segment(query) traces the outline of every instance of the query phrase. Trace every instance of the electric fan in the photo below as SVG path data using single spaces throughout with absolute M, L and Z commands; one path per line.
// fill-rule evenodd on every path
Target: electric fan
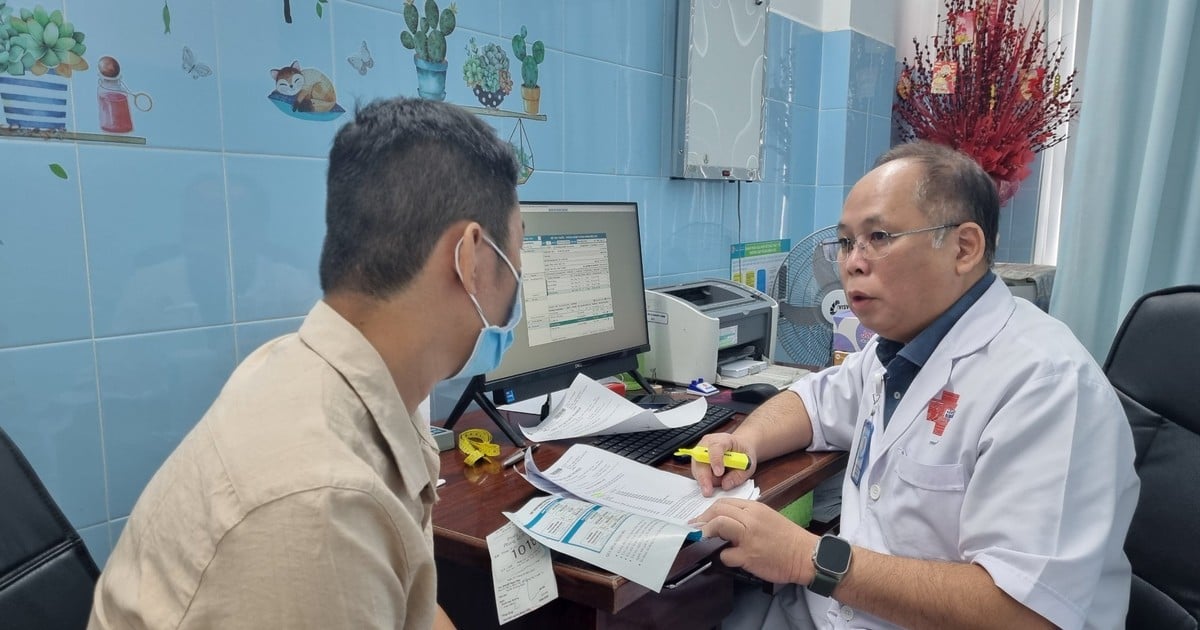
M 834 314 L 849 307 L 841 286 L 837 263 L 826 260 L 821 250 L 820 241 L 836 238 L 836 225 L 821 229 L 800 240 L 791 250 L 776 274 L 770 294 L 779 302 L 778 341 L 793 363 L 812 366 L 827 366 L 831 361 L 831 346 Z

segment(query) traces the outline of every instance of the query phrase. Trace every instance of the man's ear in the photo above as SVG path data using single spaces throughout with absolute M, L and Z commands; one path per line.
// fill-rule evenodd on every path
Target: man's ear
M 457 262 L 463 284 L 467 292 L 472 295 L 476 295 L 478 291 L 476 272 L 479 258 L 480 245 L 487 246 L 483 239 L 482 227 L 476 222 L 467 222 L 458 229 L 447 230 L 449 237 L 456 249 Z
M 975 269 L 985 257 L 985 246 L 986 240 L 982 229 L 976 222 L 965 222 L 955 232 L 953 243 L 956 247 L 956 268 L 960 275 L 965 275 Z

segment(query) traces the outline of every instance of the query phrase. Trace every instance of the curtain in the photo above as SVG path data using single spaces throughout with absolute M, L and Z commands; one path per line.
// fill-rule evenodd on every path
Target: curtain
M 1069 173 L 1060 233 L 1058 267 L 1052 295 L 1051 313 L 1065 322 L 1098 360 L 1104 360 L 1123 315 L 1140 295 L 1157 288 L 1200 282 L 1200 15 L 1196 0 L 1155 0 L 1147 2 L 1096 0 L 1093 7 L 1089 47 L 1085 63 L 1076 151 Z
M 1077 118 L 1068 123 L 1067 128 L 1069 139 L 1040 153 L 1040 181 L 1033 253 L 1033 264 L 1057 265 L 1061 215 L 1064 198 L 1067 172 L 1074 156 L 1079 122 Z M 1046 22 L 1046 37 L 1049 42 L 1061 41 L 1063 56 L 1060 67 L 1064 74 L 1082 66 L 1088 47 L 1093 0 L 1045 0 L 1043 18 Z M 1078 85 L 1082 88 L 1082 74 Z

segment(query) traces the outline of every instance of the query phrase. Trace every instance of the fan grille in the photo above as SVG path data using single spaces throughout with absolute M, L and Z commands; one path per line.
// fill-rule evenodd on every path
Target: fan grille
M 832 334 L 832 312 L 840 307 L 844 309 L 844 301 L 839 297 L 841 286 L 837 265 L 826 260 L 820 250 L 819 242 L 836 237 L 836 226 L 829 226 L 810 234 L 794 246 L 777 273 L 771 293 L 780 303 L 778 334 L 780 344 L 793 362 L 805 365 L 824 366 L 830 362 Z

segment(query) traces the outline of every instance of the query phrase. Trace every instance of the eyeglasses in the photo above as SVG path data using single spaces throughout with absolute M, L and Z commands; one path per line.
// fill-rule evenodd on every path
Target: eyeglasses
M 892 241 L 902 236 L 950 228 L 960 227 L 961 222 L 928 227 L 895 233 L 879 230 L 873 231 L 865 235 L 865 241 L 860 241 L 858 235 L 853 238 L 842 237 L 837 239 L 824 241 L 820 243 L 824 257 L 831 262 L 839 262 L 848 258 L 855 247 L 860 248 L 863 256 L 867 259 L 874 260 L 884 258 L 889 254 Z

